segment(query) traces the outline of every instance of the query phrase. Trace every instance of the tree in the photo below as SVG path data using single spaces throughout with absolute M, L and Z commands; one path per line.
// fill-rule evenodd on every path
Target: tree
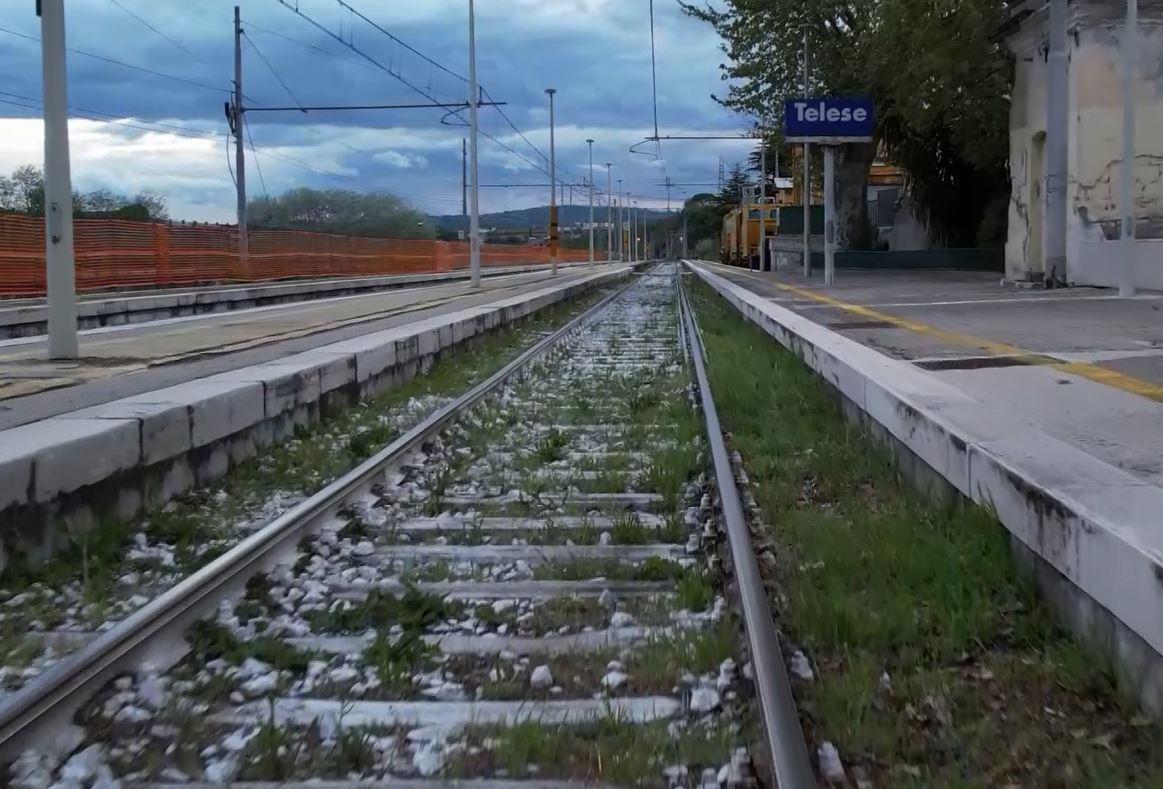
M 723 10 L 680 3 L 687 14 L 711 24 L 724 40 L 723 77 L 732 81 L 722 105 L 755 116 L 767 127 L 781 126 L 783 99 L 803 94 L 801 51 L 804 32 L 808 36 L 811 55 L 808 92 L 836 94 L 867 93 L 875 98 L 877 121 L 874 143 L 841 145 L 837 152 L 836 216 L 838 241 L 843 246 L 863 234 L 867 172 L 875 151 L 881 150 L 904 168 L 916 205 L 937 239 L 960 240 L 976 235 L 988 200 L 981 197 L 1008 187 L 1004 177 L 1009 75 L 1008 61 L 995 35 L 1004 18 L 1004 0 L 849 0 L 840 4 L 834 0 L 723 0 Z M 964 189 L 974 202 L 951 197 Z
M 248 206 L 248 226 L 258 228 L 302 229 L 348 235 L 363 235 L 402 238 L 435 238 L 435 224 L 427 215 L 413 209 L 396 196 L 384 193 L 366 194 L 343 190 L 319 190 L 303 187 L 288 191 L 276 197 L 260 197 L 251 200 Z
M 44 215 L 44 183 L 43 174 L 40 169 L 30 165 L 24 165 L 13 172 L 10 178 L 11 205 L 7 207 L 10 211 L 32 215 Z
M 743 201 L 744 190 L 752 186 L 752 184 L 741 164 L 736 163 L 727 177 L 723 187 L 718 196 L 718 201 L 721 206 L 728 208 L 740 205 Z
M 74 216 L 81 218 L 88 216 L 114 217 L 139 221 L 155 221 L 168 219 L 168 214 L 164 198 L 150 191 L 143 191 L 133 198 L 102 188 L 86 193 L 74 190 L 72 198 Z M 44 216 L 45 198 L 44 178 L 41 169 L 31 165 L 24 165 L 7 177 L 0 176 L 0 211 L 37 216 Z

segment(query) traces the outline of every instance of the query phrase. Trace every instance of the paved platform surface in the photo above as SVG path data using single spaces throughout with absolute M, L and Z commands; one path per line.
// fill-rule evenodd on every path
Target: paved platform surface
M 1151 292 L 1122 300 L 1110 291 L 1086 288 L 1039 291 L 1002 286 L 998 275 L 963 272 L 836 272 L 837 284 L 826 289 L 821 281 L 790 272 L 762 273 L 713 264 L 708 268 L 753 292 L 849 338 L 895 358 L 906 360 L 986 403 L 994 404 L 1024 421 L 1148 482 L 1163 486 L 1163 293 Z
M 268 306 L 228 313 L 212 313 L 81 332 L 82 360 L 71 362 L 46 361 L 44 336 L 0 341 L 0 430 L 74 410 L 301 352 L 310 348 L 538 289 L 552 282 L 568 282 L 586 276 L 587 267 L 563 271 L 555 278 L 546 271 L 484 279 L 480 290 L 474 291 L 466 281 L 329 299 Z

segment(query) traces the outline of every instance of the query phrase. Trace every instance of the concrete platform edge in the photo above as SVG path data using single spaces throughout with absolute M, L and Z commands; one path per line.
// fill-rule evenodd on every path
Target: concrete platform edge
M 83 299 L 78 303 L 78 328 L 82 330 L 147 322 L 160 319 L 252 308 L 257 306 L 304 301 L 468 280 L 468 269 L 455 269 L 448 272 L 287 281 L 246 285 L 151 291 L 138 294 L 131 292 L 111 293 L 103 297 Z M 46 332 L 47 308 L 41 303 L 15 299 L 13 304 L 0 303 L 0 339 L 41 336 Z M 525 265 L 483 268 L 482 276 L 489 277 L 548 271 L 548 264 Z M 558 267 L 564 269 L 581 267 L 588 264 L 570 263 Z
M 329 408 L 350 404 L 392 388 L 429 367 L 438 353 L 628 274 L 631 268 L 617 267 L 560 284 L 308 350 L 284 358 L 121 399 L 0 431 L 0 568 L 13 553 L 40 559 L 106 518 L 128 518 L 225 474 L 232 466 L 291 435 L 297 426 L 315 423 Z
M 746 318 L 800 357 L 841 395 L 846 412 L 893 449 L 900 466 L 925 488 L 932 488 L 935 480 L 991 510 L 1008 531 L 1016 557 L 1032 572 L 1044 596 L 1067 627 L 1110 659 L 1147 709 L 1163 717 L 1163 490 L 960 392 L 906 362 L 892 359 L 769 301 L 690 260 L 688 267 Z

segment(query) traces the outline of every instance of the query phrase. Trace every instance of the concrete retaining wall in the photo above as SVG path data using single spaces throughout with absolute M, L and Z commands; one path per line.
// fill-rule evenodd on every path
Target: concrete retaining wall
M 115 295 L 81 300 L 78 305 L 78 329 L 88 329 L 146 322 L 169 318 L 253 308 L 260 306 L 346 296 L 409 287 L 416 287 L 466 280 L 470 276 L 466 268 L 442 273 L 399 275 L 269 283 L 261 285 L 237 286 Z M 11 302 L 0 301 L 0 339 L 43 335 L 46 331 L 47 311 L 42 299 Z M 521 266 L 491 267 L 483 269 L 482 276 L 489 277 L 549 270 L 546 264 Z M 586 264 L 560 264 L 563 269 Z
M 934 473 L 961 494 L 992 510 L 1008 531 L 1019 560 L 1030 566 L 1047 600 L 1074 632 L 1109 657 L 1149 711 L 1163 714 L 1163 489 L 1130 475 L 1069 444 L 1011 418 L 998 409 L 970 397 L 906 362 L 891 359 L 732 283 L 697 264 L 688 264 L 696 274 L 750 320 L 801 358 L 843 397 L 846 413 L 864 421 L 895 450 L 904 470 L 916 472 L 922 484 L 931 483 Z
M 296 426 L 314 423 L 328 408 L 350 404 L 395 386 L 429 366 L 442 351 L 628 274 L 621 266 L 574 281 L 323 346 L 285 358 L 146 393 L 0 431 L 0 567 L 15 553 L 36 559 L 49 555 L 71 535 L 91 528 L 103 518 L 126 518 L 160 505 L 184 491 L 213 481 L 234 465 L 290 435 Z

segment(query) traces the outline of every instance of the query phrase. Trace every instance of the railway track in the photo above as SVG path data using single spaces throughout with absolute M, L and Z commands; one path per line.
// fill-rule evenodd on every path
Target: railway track
M 663 264 L 584 314 L 359 466 L 160 596 L 0 703 L 0 747 L 16 785 L 171 786 L 205 783 L 344 785 L 388 780 L 399 786 L 437 786 L 439 779 L 458 779 L 468 786 L 804 786 L 814 785 L 739 496 L 709 391 L 694 321 L 682 294 L 676 266 Z

